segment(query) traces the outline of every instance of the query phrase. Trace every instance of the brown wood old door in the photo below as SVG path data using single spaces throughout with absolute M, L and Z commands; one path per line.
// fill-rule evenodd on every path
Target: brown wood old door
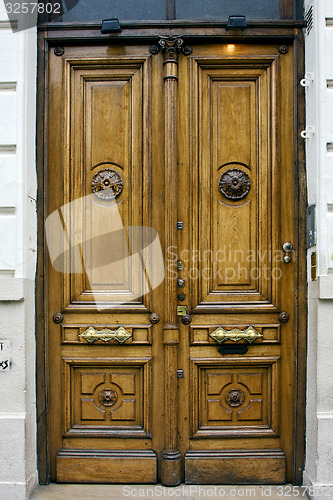
M 173 486 L 184 480 L 189 483 L 280 483 L 293 478 L 296 374 L 296 291 L 297 227 L 295 223 L 294 76 L 293 50 L 279 50 L 276 44 L 207 43 L 186 48 L 182 39 L 161 38 L 157 46 L 131 45 L 67 46 L 64 51 L 51 49 L 49 55 L 48 94 L 48 166 L 47 237 L 50 256 L 47 273 L 48 292 L 49 420 L 51 479 L 61 482 L 157 482 Z

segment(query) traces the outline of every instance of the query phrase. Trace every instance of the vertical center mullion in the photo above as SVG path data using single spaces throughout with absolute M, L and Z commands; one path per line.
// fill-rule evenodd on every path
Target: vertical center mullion
M 166 0 L 166 19 L 169 20 L 173 20 L 176 18 L 175 15 L 176 14 L 175 10 L 175 6 L 176 0 Z

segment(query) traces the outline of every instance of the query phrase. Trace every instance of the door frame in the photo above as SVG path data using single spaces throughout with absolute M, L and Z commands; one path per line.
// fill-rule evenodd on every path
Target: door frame
M 82 24 L 68 25 L 64 23 L 43 25 L 39 28 L 38 39 L 37 112 L 37 215 L 38 219 L 36 293 L 36 366 L 37 404 L 37 444 L 39 479 L 41 484 L 48 484 L 50 480 L 49 462 L 48 377 L 48 335 L 47 326 L 48 322 L 47 299 L 48 277 L 45 273 L 48 258 L 44 227 L 47 202 L 47 145 L 48 137 L 47 128 L 48 118 L 47 95 L 48 86 L 47 75 L 49 48 L 61 47 L 67 44 L 96 44 L 133 42 L 152 45 L 163 34 L 180 35 L 189 43 L 209 41 L 229 43 L 244 42 L 267 43 L 276 43 L 282 52 L 285 46 L 294 51 L 294 79 L 295 111 L 294 115 L 295 145 L 295 181 L 294 206 L 296 219 L 295 226 L 298 230 L 294 241 L 298 244 L 296 315 L 296 331 L 294 347 L 296 364 L 296 376 L 293 409 L 294 413 L 293 426 L 294 431 L 292 484 L 301 484 L 305 458 L 305 424 L 306 378 L 307 306 L 306 231 L 306 217 L 307 197 L 304 141 L 300 135 L 305 126 L 305 91 L 299 84 L 304 75 L 304 44 L 302 28 L 305 24 L 301 21 L 282 20 L 271 22 L 251 22 L 246 30 L 226 30 L 226 23 L 165 21 L 155 22 L 122 23 L 123 31 L 116 35 L 101 35 L 101 24 Z

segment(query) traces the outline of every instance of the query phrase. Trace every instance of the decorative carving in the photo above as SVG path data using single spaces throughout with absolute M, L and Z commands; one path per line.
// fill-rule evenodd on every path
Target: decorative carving
M 101 170 L 94 175 L 92 179 L 92 191 L 100 198 L 106 200 L 116 197 L 120 195 L 123 189 L 123 179 L 120 173 L 112 169 L 105 169 Z
M 113 390 L 109 389 L 105 389 L 100 392 L 98 398 L 100 403 L 104 406 L 108 407 L 112 406 L 117 402 L 118 398 L 118 397 L 117 393 Z
M 184 325 L 189 325 L 191 323 L 192 319 L 191 315 L 189 314 L 185 314 L 185 315 L 181 317 L 181 320 Z
M 236 391 L 235 389 L 228 392 L 225 399 L 229 406 L 233 407 L 237 407 L 242 405 L 244 401 L 245 397 L 245 396 L 244 392 L 238 389 Z
M 65 50 L 64 51 L 64 47 L 58 47 L 60 46 L 54 48 L 54 54 L 57 56 L 61 56 L 63 55 Z
M 229 331 L 220 326 L 215 331 L 210 334 L 210 337 L 220 344 L 226 340 L 231 340 L 235 342 L 242 340 L 246 340 L 251 345 L 254 341 L 263 336 L 252 326 L 250 326 L 244 330 L 242 330 L 235 328 Z
M 157 324 L 160 320 L 160 315 L 157 313 L 151 313 L 149 318 L 151 323 L 153 324 Z
M 159 53 L 160 49 L 159 45 L 155 44 L 149 47 L 149 50 L 152 55 L 155 55 Z
M 278 47 L 278 51 L 280 54 L 284 54 L 288 53 L 289 49 L 287 45 L 282 45 Z
M 279 321 L 283 323 L 284 323 L 288 322 L 289 318 L 289 314 L 286 312 L 281 312 L 279 315 Z
M 240 200 L 244 198 L 248 193 L 250 189 L 251 182 L 249 177 L 246 173 L 239 169 L 230 169 L 225 172 L 220 176 L 219 181 L 219 187 L 222 194 L 227 198 L 233 200 Z
M 63 315 L 59 312 L 58 312 L 53 315 L 53 321 L 56 323 L 61 323 L 63 320 Z
M 128 339 L 132 336 L 125 328 L 121 326 L 117 330 L 113 331 L 109 330 L 107 327 L 102 330 L 97 330 L 92 326 L 91 326 L 81 334 L 78 336 L 84 339 L 90 344 L 91 344 L 97 340 L 101 340 L 105 342 L 109 342 L 111 340 L 115 340 L 119 343 L 122 344 Z
M 157 44 L 150 46 L 149 50 L 151 54 L 155 55 L 161 51 L 164 53 L 166 58 L 169 63 L 173 61 L 177 62 L 179 53 L 181 52 L 185 55 L 191 54 L 192 48 L 188 46 L 184 45 L 184 41 L 183 38 L 176 36 L 161 36 L 159 39 Z

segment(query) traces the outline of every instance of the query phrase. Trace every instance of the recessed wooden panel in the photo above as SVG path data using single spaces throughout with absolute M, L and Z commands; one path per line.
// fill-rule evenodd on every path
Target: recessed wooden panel
M 124 58 L 105 59 L 68 60 L 65 68 L 67 83 L 66 99 L 68 146 L 65 155 L 64 197 L 65 207 L 61 209 L 65 231 L 73 239 L 67 265 L 76 271 L 65 278 L 65 307 L 72 310 L 83 308 L 103 309 L 119 307 L 127 309 L 136 309 L 143 306 L 142 298 L 149 290 L 149 284 L 146 278 L 142 259 L 138 253 L 132 253 L 131 243 L 128 238 L 127 227 L 151 226 L 149 209 L 151 200 L 148 182 L 151 168 L 149 150 L 149 106 L 148 81 L 150 69 L 149 58 Z M 93 180 L 99 172 L 111 171 L 122 180 L 122 189 L 115 199 L 103 200 L 93 193 Z M 132 194 L 135 185 L 135 198 Z
M 193 58 L 191 67 L 193 82 L 192 107 L 197 111 L 192 114 L 193 139 L 192 184 L 192 207 L 191 272 L 197 271 L 192 290 L 192 307 L 196 310 L 217 306 L 248 306 L 253 310 L 265 307 L 274 310 L 278 305 L 277 284 L 280 274 L 279 268 L 281 260 L 277 230 L 279 199 L 277 188 L 277 142 L 274 130 L 277 113 L 276 103 L 277 89 L 274 77 L 277 67 L 277 58 L 268 58 L 261 61 L 242 60 L 235 58 L 231 60 L 212 60 Z
M 105 451 L 95 450 L 80 450 L 64 449 L 59 451 L 56 458 L 57 476 L 57 481 L 65 483 L 153 483 L 157 482 L 157 458 L 156 453 L 152 450 L 130 450 L 126 451 L 122 450 Z
M 150 358 L 144 358 L 139 360 L 135 358 L 119 358 L 97 359 L 92 357 L 86 360 L 78 359 L 64 359 L 64 373 L 66 416 L 66 434 L 85 435 L 90 434 L 102 436 L 106 435 L 119 437 L 123 434 L 127 437 L 143 437 L 149 435 L 150 417 L 150 402 L 149 398 L 150 384 Z
M 279 357 L 262 358 L 244 357 L 245 358 L 197 359 L 192 359 L 192 373 L 191 377 L 193 393 L 191 414 L 192 418 L 192 430 L 194 438 L 223 436 L 248 435 L 252 436 L 277 435 L 279 426 Z
M 186 453 L 185 458 L 185 482 L 188 484 L 280 484 L 285 482 L 286 472 L 286 461 L 285 454 L 279 449 L 273 450 L 267 449 L 265 450 L 231 450 L 223 451 L 207 450 L 197 451 L 191 450 Z

